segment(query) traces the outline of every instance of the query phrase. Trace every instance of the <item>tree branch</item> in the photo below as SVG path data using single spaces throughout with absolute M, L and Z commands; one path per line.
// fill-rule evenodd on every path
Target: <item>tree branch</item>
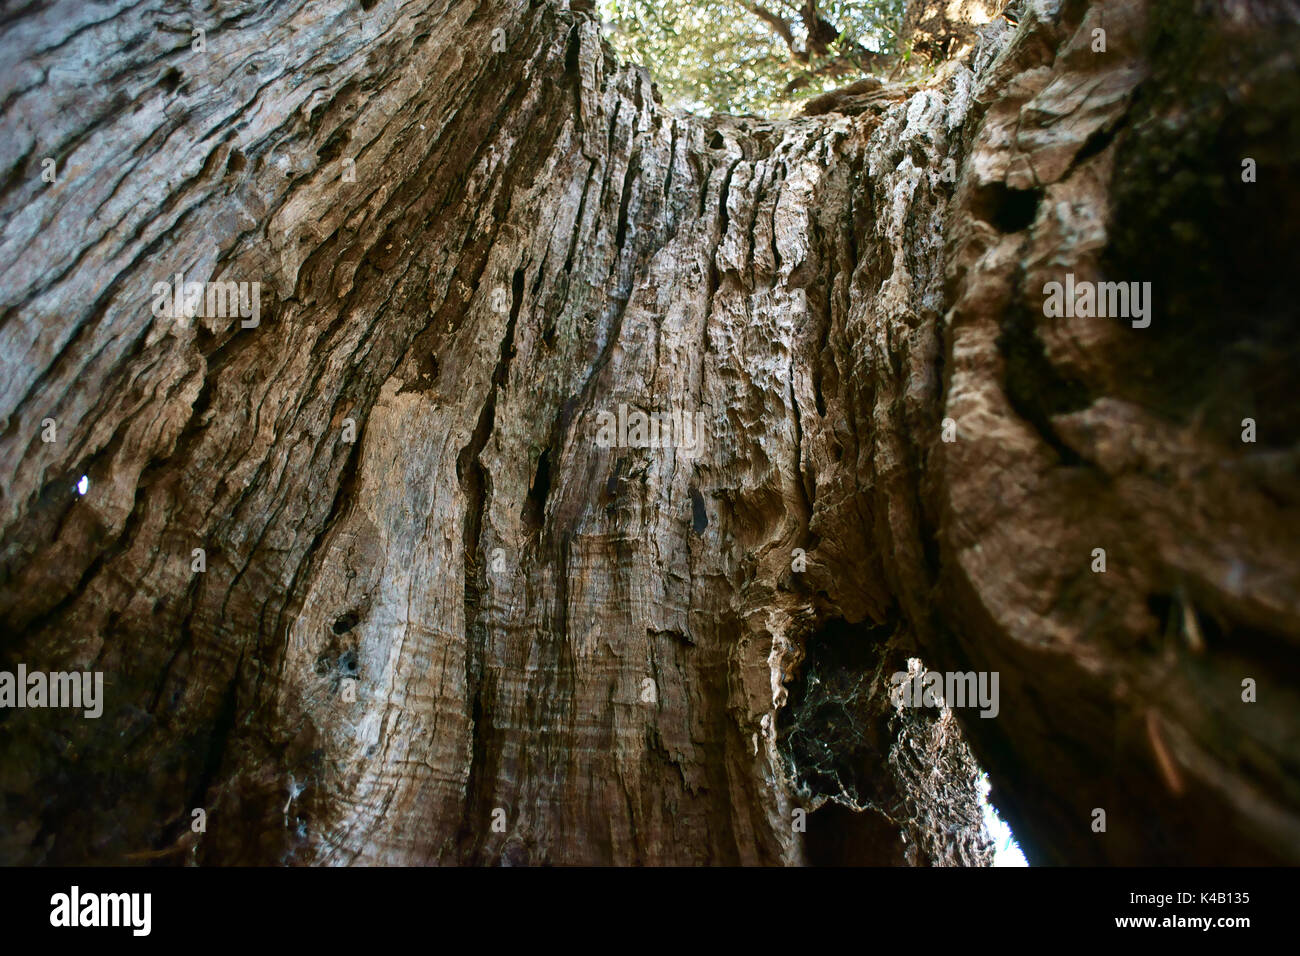
M 801 14 L 801 18 L 807 32 L 809 52 L 820 56 L 825 55 L 829 52 L 830 46 L 840 37 L 840 30 L 820 15 L 817 5 L 816 0 L 805 0 Z
M 802 63 L 807 63 L 810 55 L 805 51 L 797 50 L 794 44 L 794 39 L 792 27 L 786 20 L 763 5 L 746 0 L 741 4 L 747 10 L 762 20 L 776 33 L 780 36 L 787 46 L 792 58 Z

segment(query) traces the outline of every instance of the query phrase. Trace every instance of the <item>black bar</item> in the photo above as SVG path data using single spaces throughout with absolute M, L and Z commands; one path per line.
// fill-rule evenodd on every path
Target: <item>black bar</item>
M 1294 927 L 1295 912 L 1289 901 L 1296 874 L 1286 869 L 1022 869 L 995 870 L 909 869 L 519 869 L 515 870 L 400 868 L 309 869 L 165 868 L 0 869 L 0 919 L 6 945 L 22 940 L 169 944 L 180 948 L 281 943 L 302 946 L 405 948 L 404 938 L 415 935 L 417 949 L 462 948 L 467 933 L 489 948 L 519 933 L 544 949 L 586 947 L 597 929 L 607 948 L 653 945 L 656 939 L 675 949 L 706 947 L 708 938 L 691 927 L 704 923 L 737 942 L 754 934 L 759 941 L 830 945 L 841 937 L 872 949 L 886 939 L 981 946 L 1051 932 L 1039 941 L 1126 940 L 1183 944 L 1195 937 L 1215 946 L 1238 944 L 1258 932 L 1273 937 Z M 52 927 L 56 893 L 70 897 L 74 885 L 84 907 L 87 894 L 149 893 L 149 935 L 136 936 L 132 927 Z M 1190 926 L 1180 921 L 1244 919 L 1248 926 Z M 1151 926 L 1117 925 L 1133 918 L 1155 920 Z

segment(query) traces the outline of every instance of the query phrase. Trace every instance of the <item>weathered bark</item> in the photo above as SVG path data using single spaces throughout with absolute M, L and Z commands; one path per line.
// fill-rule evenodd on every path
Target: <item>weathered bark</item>
M 1295 193 L 1282 179 L 1295 147 L 1294 8 L 1210 3 L 1190 26 L 1164 3 L 1039 3 L 923 86 L 879 89 L 842 111 L 781 122 L 678 116 L 656 104 L 647 75 L 615 64 L 589 16 L 555 4 L 487 1 L 224 5 L 208 24 L 153 9 L 20 8 L 4 24 L 2 250 L 3 667 L 104 670 L 108 700 L 98 721 L 49 710 L 0 711 L 0 858 L 8 862 L 615 863 L 988 862 L 972 746 L 1031 856 L 1048 862 L 1297 861 L 1300 845 L 1293 661 L 1300 629 L 1293 408 L 1283 373 L 1298 348 L 1281 282 L 1259 252 L 1291 239 Z M 1065 274 L 1154 282 L 1152 327 L 1043 317 L 1042 285 Z M 935 669 L 1000 671 L 1000 716 L 895 708 L 887 681 L 915 655 Z M 154 317 L 151 287 L 174 275 L 264 283 L 261 325 Z M 597 416 L 622 406 L 701 418 L 701 448 L 604 448 Z M 1218 290 L 1216 271 L 1184 267 L 1227 223 L 1241 240 L 1225 260 L 1241 297 Z M 1195 613 L 1206 648 L 1159 643 Z M 1239 184 L 1241 157 L 1258 159 L 1259 183 Z M 1259 445 L 1236 441 L 1246 416 L 1259 420 Z M 1244 676 L 1260 680 L 1259 703 L 1240 702 Z M 1093 547 L 1108 549 L 1107 574 L 1089 572 Z M 1093 807 L 1108 809 L 1109 833 L 1091 832 Z M 1105 23 L 1108 52 L 1091 52 L 1093 26 Z M 57 183 L 39 180 L 43 157 L 58 159 Z M 190 49 L 190 26 L 206 28 L 206 53 Z

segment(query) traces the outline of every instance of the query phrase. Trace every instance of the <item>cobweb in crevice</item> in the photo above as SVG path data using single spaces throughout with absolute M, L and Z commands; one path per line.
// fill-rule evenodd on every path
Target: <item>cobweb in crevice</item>
M 910 637 L 895 618 L 878 625 L 852 624 L 835 617 L 824 622 L 803 640 L 803 660 L 788 683 L 789 699 L 778 715 L 778 745 L 793 794 L 811 814 L 829 802 L 854 814 L 846 817 L 831 810 L 827 818 L 840 829 L 833 838 L 853 851 L 845 858 L 826 859 L 835 866 L 868 862 L 878 865 L 990 865 L 994 843 L 985 826 L 978 787 L 982 772 L 964 741 L 955 718 L 945 709 L 896 707 L 891 697 L 891 676 L 909 667 Z

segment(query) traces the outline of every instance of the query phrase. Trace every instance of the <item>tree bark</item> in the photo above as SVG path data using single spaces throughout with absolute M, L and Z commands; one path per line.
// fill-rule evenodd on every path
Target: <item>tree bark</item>
M 1300 348 L 1283 283 L 1264 253 L 1296 246 L 1294 182 L 1297 12 L 1292 4 L 1206 3 L 1194 21 L 1166 2 L 1035 2 L 920 87 L 885 87 L 834 112 L 782 121 L 676 115 L 660 106 L 645 72 L 616 64 L 590 15 L 552 2 L 227 3 L 199 22 L 156 5 L 16 7 L 3 27 L 2 243 L 0 669 L 104 671 L 104 716 L 0 710 L 0 862 L 16 863 L 988 864 L 992 854 L 977 798 L 980 766 L 1034 862 L 1296 862 L 1300 857 L 1296 660 L 1300 623 L 1295 416 L 1287 375 Z M 898 707 L 888 690 L 912 657 L 939 671 L 998 671 L 1000 715 Z M 1044 315 L 1044 285 L 1065 276 L 1152 282 L 1152 325 Z M 260 321 L 155 316 L 152 288 L 179 272 L 188 281 L 261 282 Z M 623 408 L 701 422 L 699 447 L 605 447 L 600 427 Z M 1245 417 L 1258 422 L 1258 443 L 1239 441 Z M 1256 159 L 1258 182 L 1241 182 L 1242 158 Z

